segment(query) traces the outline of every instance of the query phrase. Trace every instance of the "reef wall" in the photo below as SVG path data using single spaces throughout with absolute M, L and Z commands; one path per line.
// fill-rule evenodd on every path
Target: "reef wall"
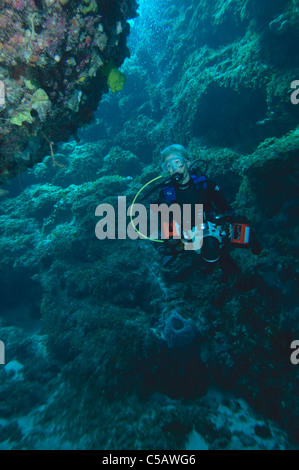
M 1 90 L 0 117 L 0 182 L 13 176 L 40 161 L 50 152 L 53 154 L 53 145 L 60 141 L 67 141 L 71 135 L 75 135 L 78 127 L 91 121 L 103 93 L 108 91 L 108 83 L 113 91 L 122 87 L 123 77 L 117 69 L 129 54 L 126 44 L 126 39 L 130 29 L 126 19 L 136 16 L 137 0 L 0 0 L 0 70 Z
M 187 146 L 192 138 L 196 138 L 199 145 L 230 147 L 243 154 L 251 154 L 258 145 L 269 137 L 280 137 L 296 127 L 299 119 L 299 109 L 291 103 L 291 83 L 299 77 L 298 45 L 299 31 L 298 25 L 299 7 L 297 1 L 285 0 L 258 2 L 254 0 L 219 2 L 200 1 L 195 3 L 189 0 L 182 5 L 181 1 L 165 2 L 165 8 L 155 11 L 159 20 L 154 21 L 155 33 L 137 36 L 131 59 L 124 67 L 127 76 L 126 95 L 114 104 L 120 124 L 125 126 L 121 134 L 109 133 L 109 122 L 103 123 L 107 135 L 112 137 L 118 146 L 121 140 L 129 150 L 149 156 L 153 152 L 158 156 L 159 148 L 175 140 Z M 131 114 L 130 124 L 123 119 L 129 110 Z M 146 25 L 146 15 L 139 19 Z M 140 138 L 141 133 L 147 135 L 145 140 Z M 145 42 L 146 53 L 142 46 Z M 161 41 L 166 47 L 160 47 Z
M 149 1 L 137 35 L 133 29 L 132 57 L 123 64 L 127 82 L 121 94 L 106 94 L 96 113 L 96 123 L 78 132 L 83 141 L 64 143 L 54 155 L 61 166 L 54 166 L 46 138 L 42 140 L 50 155 L 9 185 L 0 205 L 0 249 L 1 339 L 6 345 L 7 371 L 0 369 L 0 407 L 1 429 L 4 445 L 14 448 L 44 448 L 157 449 L 186 449 L 191 432 L 202 436 L 206 449 L 285 449 L 298 447 L 298 367 L 290 362 L 290 345 L 298 333 L 298 312 L 296 293 L 299 269 L 296 254 L 298 243 L 298 221 L 297 175 L 299 150 L 298 107 L 290 102 L 290 83 L 299 78 L 297 43 L 298 34 L 298 1 L 217 1 L 165 0 L 161 5 Z M 173 268 L 162 268 L 160 252 L 149 240 L 98 240 L 95 236 L 95 207 L 102 202 L 117 206 L 117 196 L 125 195 L 129 205 L 141 187 L 160 174 L 159 150 L 175 141 L 185 144 L 193 158 L 200 157 L 206 162 L 207 175 L 219 185 L 238 213 L 248 216 L 263 246 L 261 256 L 255 256 L 248 250 L 235 250 L 231 253 L 248 283 L 223 278 L 219 266 L 211 273 L 195 269 L 187 262 Z M 216 395 L 206 390 L 211 387 L 221 390 Z M 34 415 L 37 425 L 27 428 Z

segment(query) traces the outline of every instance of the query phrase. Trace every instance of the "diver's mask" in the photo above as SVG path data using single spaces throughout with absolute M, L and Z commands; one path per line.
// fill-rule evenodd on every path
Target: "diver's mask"
M 186 162 L 187 161 L 183 156 L 177 155 L 179 156 L 175 156 L 170 159 L 169 159 L 162 164 L 162 170 L 163 172 L 167 172 L 171 171 L 175 172 L 178 168 L 182 168 Z

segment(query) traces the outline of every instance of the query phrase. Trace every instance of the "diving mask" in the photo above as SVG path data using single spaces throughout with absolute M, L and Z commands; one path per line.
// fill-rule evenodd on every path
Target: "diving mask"
M 162 171 L 164 172 L 175 171 L 179 168 L 183 167 L 186 161 L 186 160 L 183 156 L 177 155 L 166 161 L 162 164 Z

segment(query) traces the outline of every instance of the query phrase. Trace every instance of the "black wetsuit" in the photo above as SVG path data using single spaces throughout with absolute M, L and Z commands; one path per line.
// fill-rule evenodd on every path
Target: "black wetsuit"
M 198 204 L 203 204 L 204 218 L 209 221 L 212 221 L 217 213 L 221 213 L 233 217 L 234 212 L 230 205 L 225 198 L 217 185 L 203 176 L 201 182 L 196 181 L 195 177 L 190 177 L 189 182 L 183 185 L 178 183 L 174 183 L 169 186 L 173 188 L 175 192 L 175 200 L 167 201 L 165 195 L 168 191 L 163 188 L 160 193 L 159 198 L 159 204 L 166 203 L 168 206 L 175 203 L 179 204 L 182 209 L 184 204 L 189 204 L 193 205 Z M 223 272 L 227 274 L 234 274 L 239 275 L 241 271 L 235 262 L 231 257 L 226 247 L 222 247 L 220 254 L 219 264 Z M 165 253 L 176 255 L 177 251 L 175 251 L 171 238 L 165 242 Z M 192 217 L 191 226 L 195 226 L 194 219 L 194 211 L 191 211 Z M 170 216 L 170 232 L 172 225 L 172 220 Z M 211 270 L 213 263 L 208 263 Z
M 234 211 L 221 192 L 218 186 L 211 181 L 207 180 L 204 176 L 200 178 L 203 181 L 198 182 L 198 178 L 193 175 L 187 184 L 174 183 L 161 190 L 159 197 L 159 204 L 165 203 L 169 206 L 175 203 L 179 204 L 182 210 L 184 204 L 203 204 L 203 208 L 205 219 L 212 222 L 216 214 L 214 211 L 215 207 L 218 212 L 234 219 L 235 216 Z M 229 243 L 222 246 L 219 252 L 219 265 L 224 274 L 222 282 L 226 282 L 228 275 L 236 276 L 238 280 L 240 289 L 247 289 L 255 286 L 256 280 L 252 282 L 251 276 L 242 276 L 242 272 L 240 268 L 229 253 Z M 171 237 L 170 240 L 165 240 L 165 254 L 164 258 L 168 263 L 170 258 L 176 259 L 176 255 L 181 252 L 171 242 Z M 249 246 L 254 254 L 260 254 L 262 248 L 254 232 L 251 227 Z M 211 272 L 217 263 L 213 262 L 208 263 L 204 261 L 202 257 L 195 256 L 204 266 L 207 272 Z M 166 196 L 168 192 L 167 187 L 175 195 L 174 200 L 168 200 Z M 244 223 L 248 223 L 247 217 L 241 217 Z M 170 216 L 170 232 L 172 226 Z M 193 219 L 191 227 L 195 226 Z M 191 210 L 192 217 L 194 217 L 193 211 Z M 189 250 L 187 254 L 193 254 Z
M 216 184 L 208 180 L 206 180 L 196 185 L 195 184 L 192 178 L 190 178 L 189 182 L 183 185 L 178 183 L 174 183 L 173 186 L 175 188 L 176 200 L 175 202 L 182 208 L 184 203 L 193 205 L 198 204 L 203 204 L 203 209 L 207 220 L 211 220 L 213 217 L 214 205 L 219 213 L 229 213 L 233 214 L 233 210 L 224 197 L 219 188 Z M 161 191 L 159 197 L 159 204 L 165 203 L 169 205 L 174 203 L 174 201 L 170 203 L 167 202 L 163 191 Z
M 183 206 L 188 204 L 193 207 L 197 204 L 202 204 L 204 213 L 203 219 L 205 220 L 212 221 L 217 213 L 221 213 L 227 215 L 233 215 L 234 211 L 224 197 L 219 188 L 216 184 L 208 180 L 204 177 L 202 177 L 202 181 L 197 181 L 194 177 L 190 177 L 189 183 L 183 184 L 176 183 L 169 185 L 174 189 L 175 195 L 171 197 L 176 199 L 168 202 L 164 194 L 167 194 L 167 189 L 160 192 L 159 199 L 159 204 L 166 203 L 168 206 L 172 204 L 177 203 L 181 208 L 181 213 L 183 213 Z M 196 226 L 195 217 L 195 211 L 191 209 L 191 227 Z M 170 232 L 172 225 L 172 214 L 170 214 Z M 181 219 L 180 223 L 180 227 L 184 227 Z M 217 211 L 215 213 L 215 207 Z

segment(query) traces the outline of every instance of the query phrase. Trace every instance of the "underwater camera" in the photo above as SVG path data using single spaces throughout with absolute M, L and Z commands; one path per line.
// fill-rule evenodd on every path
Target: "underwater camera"
M 217 220 L 216 225 L 218 226 L 219 234 L 224 242 L 225 240 L 237 247 L 241 247 L 248 248 L 250 241 L 250 231 L 251 231 L 249 223 L 246 217 L 239 217 L 235 220 L 232 220 L 230 216 L 229 218 L 223 217 L 216 217 Z

